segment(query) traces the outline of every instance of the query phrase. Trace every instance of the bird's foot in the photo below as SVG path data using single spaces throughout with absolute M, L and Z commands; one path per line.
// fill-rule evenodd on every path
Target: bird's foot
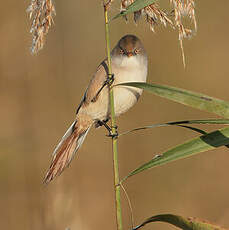
M 109 131 L 109 135 L 108 133 L 107 137 L 116 138 L 119 136 L 118 131 L 117 133 L 117 128 L 119 127 L 116 126 L 111 126 L 113 127 L 108 127 L 111 129 L 107 131 Z M 113 133 L 113 128 L 115 130 Z
M 119 127 L 115 126 L 110 127 L 110 126 L 106 123 L 110 120 L 108 119 L 104 120 L 101 120 L 103 121 L 99 120 L 97 122 L 97 126 L 95 127 L 104 126 L 108 131 L 108 135 L 105 135 L 108 137 L 117 138 L 118 136 L 117 128 Z M 115 130 L 115 132 L 112 131 Z
M 112 85 L 114 81 L 114 74 L 109 74 L 108 73 L 107 78 L 104 83 L 104 84 L 108 85 Z

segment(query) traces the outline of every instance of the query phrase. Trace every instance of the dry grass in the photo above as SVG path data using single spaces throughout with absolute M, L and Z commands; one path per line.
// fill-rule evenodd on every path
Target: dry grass
M 160 24 L 164 25 L 165 26 L 169 25 L 173 28 L 177 28 L 179 36 L 179 40 L 182 52 L 182 56 L 184 65 L 185 67 L 185 59 L 183 45 L 183 39 L 186 38 L 190 38 L 197 30 L 197 24 L 195 14 L 195 4 L 194 0 L 170 0 L 170 3 L 172 7 L 171 13 L 168 13 L 164 10 L 160 9 L 160 5 L 158 3 L 154 3 L 146 7 L 139 11 L 135 12 L 134 13 L 134 21 L 137 22 L 140 18 L 142 15 L 146 17 L 146 22 L 150 24 L 150 28 L 154 33 L 155 31 L 155 25 Z M 122 0 L 121 3 L 121 11 L 125 10 L 127 6 L 128 6 L 136 0 Z M 193 25 L 193 29 L 189 28 L 186 27 L 183 22 L 183 18 L 184 18 L 187 17 L 190 19 L 190 25 Z
M 197 30 L 197 24 L 195 14 L 195 0 L 169 0 L 172 7 L 170 13 L 166 12 L 165 10 L 161 9 L 159 3 L 154 3 L 138 11 L 134 12 L 134 21 L 137 23 L 141 16 L 145 16 L 146 22 L 150 25 L 150 29 L 155 33 L 155 25 L 161 24 L 165 26 L 169 25 L 173 28 L 177 28 L 179 36 L 178 37 L 180 44 L 184 66 L 185 66 L 185 58 L 183 44 L 183 39 L 192 37 L 192 36 Z M 45 43 L 45 39 L 48 32 L 50 28 L 53 23 L 53 17 L 55 14 L 55 9 L 52 0 L 31 0 L 30 5 L 27 10 L 29 13 L 32 23 L 30 32 L 31 32 L 33 36 L 31 50 L 32 53 L 36 53 L 42 49 Z M 129 5 L 136 0 L 121 0 L 121 11 L 125 10 Z M 190 19 L 190 25 L 188 26 L 184 25 L 183 20 L 186 17 Z M 105 6 L 111 8 L 111 3 L 115 0 L 108 0 Z
M 31 32 L 33 37 L 32 42 L 31 51 L 32 53 L 36 53 L 42 49 L 44 45 L 45 41 L 45 38 L 51 26 L 54 22 L 53 21 L 53 17 L 55 14 L 55 9 L 52 0 L 31 0 L 31 3 L 28 8 L 27 11 L 29 14 L 30 18 L 32 21 L 31 29 L 30 32 Z

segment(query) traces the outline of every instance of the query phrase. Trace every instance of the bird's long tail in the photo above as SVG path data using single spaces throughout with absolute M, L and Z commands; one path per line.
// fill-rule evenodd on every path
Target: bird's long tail
M 68 167 L 73 158 L 78 150 L 82 144 L 93 122 L 90 120 L 86 120 L 80 121 L 82 120 L 77 120 L 73 122 L 73 123 L 69 128 L 62 138 L 60 142 L 57 146 L 53 153 L 53 158 L 49 169 L 45 177 L 44 182 L 46 184 L 53 180 L 55 177 L 60 175 L 66 167 Z

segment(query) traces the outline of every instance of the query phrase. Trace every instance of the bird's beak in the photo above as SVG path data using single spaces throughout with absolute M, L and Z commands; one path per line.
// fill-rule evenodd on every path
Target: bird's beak
M 128 52 L 126 55 L 129 57 L 133 56 L 133 53 L 132 52 Z

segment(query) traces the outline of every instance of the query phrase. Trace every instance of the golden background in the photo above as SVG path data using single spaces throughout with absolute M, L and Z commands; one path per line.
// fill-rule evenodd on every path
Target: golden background
M 100 61 L 105 57 L 104 23 L 102 1 L 56 1 L 56 11 L 55 24 L 48 36 L 45 47 L 38 55 L 32 56 L 29 49 L 31 41 L 30 24 L 25 10 L 30 1 L 2 1 L 0 17 L 0 103 L 1 107 L 0 152 L 0 229 L 35 230 L 63 230 L 67 228 L 76 229 L 115 229 L 115 217 L 111 145 L 110 139 L 105 136 L 106 132 L 103 128 L 91 130 L 83 146 L 69 168 L 49 186 L 43 186 L 42 180 L 50 163 L 52 151 L 74 118 L 77 106 L 91 77 Z M 149 69 L 148 82 L 171 85 L 199 92 L 229 101 L 228 89 L 229 85 L 229 32 L 228 28 L 229 16 L 229 2 L 225 0 L 217 1 L 196 1 L 196 10 L 198 25 L 198 33 L 193 39 L 184 41 L 187 65 L 187 69 L 183 67 L 177 32 L 169 28 L 157 27 L 155 35 L 142 20 L 136 28 L 132 20 L 127 24 L 121 18 L 111 23 L 111 42 L 113 47 L 119 38 L 128 33 L 133 33 L 140 37 L 148 52 L 149 60 Z M 151 215 L 162 213 L 173 213 L 185 216 L 193 216 L 213 222 L 229 228 L 229 183 L 228 179 L 229 169 L 229 149 L 223 148 L 214 151 L 206 152 L 199 155 L 147 171 L 129 179 L 125 185 L 131 199 L 136 225 Z M 119 147 L 120 174 L 121 178 L 141 164 L 151 159 L 155 155 L 198 134 L 181 128 L 168 127 L 143 131 L 120 138 L 118 143 Z M 117 120 L 120 132 L 139 126 L 176 120 L 212 118 L 216 116 L 187 107 L 152 95 L 145 92 L 136 106 Z M 123 216 L 125 229 L 130 229 L 130 216 L 126 200 L 123 197 Z M 163 224 L 150 224 L 144 229 L 173 229 L 173 227 Z M 113 6 L 112 14 L 118 13 L 118 5 Z M 217 127 L 209 126 L 208 131 Z

